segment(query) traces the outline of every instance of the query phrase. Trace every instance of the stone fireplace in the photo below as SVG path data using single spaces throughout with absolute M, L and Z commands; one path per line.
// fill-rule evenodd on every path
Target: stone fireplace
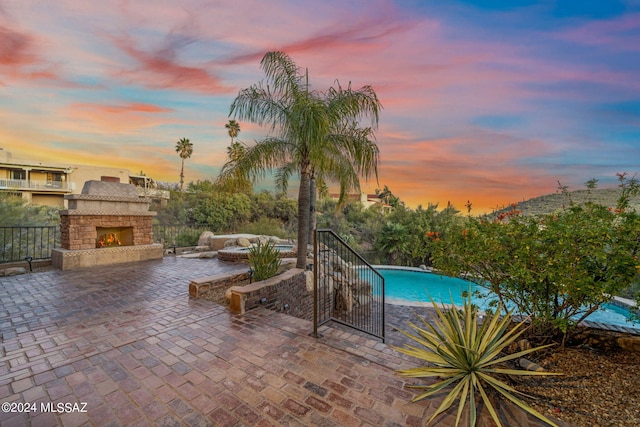
M 52 265 L 63 270 L 160 258 L 163 254 L 162 244 L 153 244 L 152 219 L 156 212 L 149 211 L 150 199 L 139 197 L 134 185 L 100 181 L 86 181 L 81 194 L 66 195 L 65 198 L 68 202 L 68 210 L 60 210 L 61 224 L 61 248 L 52 249 Z

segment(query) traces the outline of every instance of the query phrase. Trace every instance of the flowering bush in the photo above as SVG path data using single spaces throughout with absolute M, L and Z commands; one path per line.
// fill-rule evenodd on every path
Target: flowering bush
M 630 284 L 637 278 L 640 267 L 640 214 L 628 206 L 631 196 L 638 193 L 639 186 L 635 178 L 628 179 L 625 174 L 619 174 L 621 195 L 616 207 L 609 209 L 605 206 L 590 202 L 580 205 L 570 202 L 560 212 L 536 217 L 522 216 L 516 211 L 493 220 L 468 217 L 465 223 L 459 226 L 460 230 L 441 237 L 433 257 L 435 266 L 450 275 L 461 275 L 493 292 L 497 303 L 515 308 L 517 314 L 531 316 L 537 332 L 542 334 L 566 332 Z M 588 188 L 596 188 L 593 180 L 588 183 Z

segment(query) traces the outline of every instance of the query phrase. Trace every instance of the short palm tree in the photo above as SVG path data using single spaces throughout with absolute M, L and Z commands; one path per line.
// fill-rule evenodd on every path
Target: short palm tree
M 183 190 L 184 178 L 184 160 L 191 157 L 193 153 L 193 144 L 186 138 L 181 138 L 176 144 L 175 150 L 179 155 L 182 161 L 181 163 L 180 182 L 180 187 L 181 191 Z
M 230 108 L 230 114 L 242 120 L 270 126 L 270 135 L 247 149 L 240 160 L 226 163 L 218 180 L 223 181 L 238 175 L 249 176 L 254 180 L 265 175 L 267 171 L 275 171 L 278 185 L 284 190 L 291 175 L 299 175 L 300 179 L 298 197 L 297 268 L 304 268 L 306 264 L 310 210 L 310 181 L 313 173 L 321 175 L 324 179 L 337 181 L 343 196 L 348 191 L 359 190 L 359 176 L 367 177 L 377 173 L 379 150 L 373 139 L 373 131 L 378 122 L 378 116 L 381 105 L 374 90 L 368 85 L 354 91 L 350 85 L 344 89 L 339 83 L 325 92 L 310 91 L 307 73 L 300 73 L 296 65 L 285 52 L 269 52 L 262 58 L 261 67 L 265 73 L 268 83 L 261 82 L 240 91 Z M 371 127 L 359 127 L 359 121 L 365 117 L 371 120 Z

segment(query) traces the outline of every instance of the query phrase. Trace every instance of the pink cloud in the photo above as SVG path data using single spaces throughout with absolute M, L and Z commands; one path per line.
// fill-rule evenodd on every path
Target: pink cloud
M 153 127 L 170 122 L 169 117 L 163 117 L 162 114 L 172 112 L 172 109 L 149 104 L 135 103 L 117 105 L 101 104 L 79 103 L 75 103 L 68 106 L 67 111 L 67 115 L 72 123 L 76 123 L 74 127 L 78 130 L 85 129 L 83 131 L 104 133 L 119 132 L 131 132 L 139 129 Z
M 37 38 L 27 33 L 15 30 L 5 26 L 0 26 L 0 70 L 11 81 L 27 81 L 54 80 L 59 78 L 56 72 L 52 70 L 52 65 L 43 59 L 39 53 L 39 48 Z
M 182 64 L 178 59 L 179 46 L 169 37 L 164 46 L 156 49 L 145 50 L 137 47 L 135 42 L 132 38 L 128 37 L 114 37 L 113 41 L 115 45 L 133 59 L 137 66 L 132 69 L 124 70 L 114 73 L 117 77 L 127 79 L 135 83 L 156 88 L 162 88 L 216 94 L 228 94 L 234 90 L 230 87 L 225 85 L 220 78 L 214 75 L 203 66 L 191 66 Z
M 591 46 L 605 47 L 617 51 L 640 51 L 640 13 L 635 13 L 631 14 L 627 14 L 611 19 L 586 23 L 576 28 L 569 29 L 558 34 L 558 38 L 580 44 Z

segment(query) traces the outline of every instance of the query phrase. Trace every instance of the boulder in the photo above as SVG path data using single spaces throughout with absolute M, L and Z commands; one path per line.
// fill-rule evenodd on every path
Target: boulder
M 208 251 L 210 252 L 204 252 L 200 253 L 198 257 L 204 259 L 209 259 L 216 258 L 217 256 L 217 252 L 213 251 Z
M 233 239 L 229 239 L 224 242 L 224 247 L 227 248 L 225 247 L 237 246 L 237 239 L 235 238 L 231 238 Z
M 208 248 L 209 244 L 210 238 L 214 236 L 213 232 L 209 231 L 206 231 L 202 232 L 198 240 L 198 242 L 197 246 L 207 246 Z
M 519 366 L 528 371 L 539 372 L 544 372 L 544 369 L 539 365 L 529 360 L 524 358 L 520 358 L 519 361 Z
M 617 338 L 618 345 L 623 349 L 627 351 L 640 352 L 640 337 L 636 336 L 625 336 Z
M 237 239 L 237 245 L 243 247 L 250 247 L 251 245 L 251 243 L 248 238 L 241 237 Z

